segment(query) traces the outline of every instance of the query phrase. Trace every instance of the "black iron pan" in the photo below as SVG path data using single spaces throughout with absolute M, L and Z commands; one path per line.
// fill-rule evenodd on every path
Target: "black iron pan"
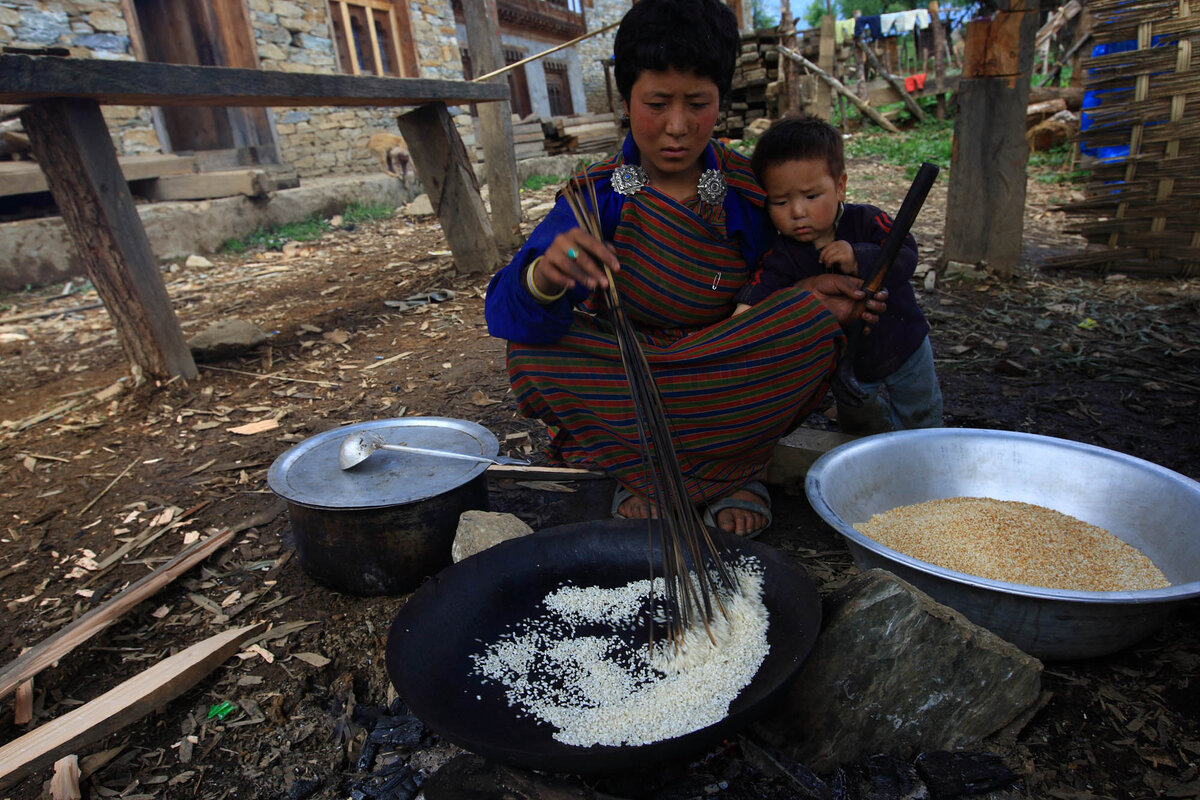
M 765 544 L 718 532 L 714 534 L 729 553 L 754 555 L 764 566 L 764 601 L 769 613 L 769 652 L 754 679 L 732 703 L 729 714 L 718 723 L 677 738 L 640 746 L 573 746 L 554 740 L 552 726 L 520 715 L 506 703 L 502 688 L 472 675 L 472 657 L 507 629 L 532 614 L 546 594 L 565 583 L 614 587 L 649 576 L 649 537 L 645 520 L 604 520 L 561 526 L 500 544 L 438 573 L 414 593 L 393 621 L 387 646 L 387 669 L 393 685 L 415 714 L 431 729 L 467 750 L 502 763 L 556 772 L 592 774 L 649 765 L 662 760 L 697 755 L 758 717 L 798 671 L 818 635 L 821 618 L 820 598 L 808 575 L 781 552 Z

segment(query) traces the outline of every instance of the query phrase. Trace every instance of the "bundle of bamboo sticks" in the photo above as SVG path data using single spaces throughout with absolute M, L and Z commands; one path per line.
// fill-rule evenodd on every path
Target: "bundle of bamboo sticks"
M 662 572 L 666 585 L 667 633 L 677 648 L 682 645 L 686 631 L 700 623 L 712 640 L 713 636 L 709 625 L 716 612 L 728 616 L 720 594 L 738 591 L 737 584 L 688 493 L 673 432 L 662 397 L 635 332 L 621 302 L 617 285 L 611 272 L 605 267 L 607 283 L 602 292 L 628 381 L 650 493 L 647 499 L 657 510 L 662 542 Z M 583 182 L 573 177 L 562 192 L 580 226 L 598 240 L 603 239 L 595 190 L 589 175 Z

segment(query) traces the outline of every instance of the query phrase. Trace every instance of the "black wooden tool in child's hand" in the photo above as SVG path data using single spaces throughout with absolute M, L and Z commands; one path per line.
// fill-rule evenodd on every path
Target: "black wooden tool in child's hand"
M 939 172 L 939 167 L 925 161 L 919 169 L 893 222 L 892 227 L 883 245 L 874 274 L 865 280 L 863 287 L 868 296 L 856 304 L 846 328 L 847 344 L 831 382 L 831 388 L 838 402 L 856 408 L 862 406 L 868 396 L 855 376 L 853 363 L 858 344 L 863 334 L 864 324 L 861 317 L 866 307 L 866 301 L 882 288 L 885 277 L 896 257 Z

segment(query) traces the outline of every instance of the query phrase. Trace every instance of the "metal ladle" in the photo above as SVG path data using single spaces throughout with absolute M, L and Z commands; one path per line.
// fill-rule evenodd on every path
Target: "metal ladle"
M 473 455 L 449 451 L 386 443 L 379 433 L 372 431 L 363 431 L 347 436 L 341 443 L 338 454 L 338 465 L 344 470 L 352 468 L 366 459 L 377 450 L 382 449 L 415 454 L 464 460 L 480 463 L 504 465 L 528 465 L 530 461 L 501 456 L 492 457 L 480 455 Z

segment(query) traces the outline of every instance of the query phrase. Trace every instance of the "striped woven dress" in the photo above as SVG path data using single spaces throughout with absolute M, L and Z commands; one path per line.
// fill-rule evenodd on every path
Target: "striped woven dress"
M 730 189 L 722 205 L 710 205 L 694 198 L 683 204 L 647 185 L 629 197 L 617 194 L 610 183 L 614 169 L 638 158 L 630 138 L 621 154 L 586 171 L 599 196 L 605 239 L 613 242 L 622 268 L 615 277 L 624 307 L 636 330 L 666 407 L 689 493 L 695 504 L 722 498 L 757 477 L 775 445 L 823 396 L 842 341 L 838 323 L 812 294 L 794 289 L 781 290 L 741 315 L 731 317 L 734 295 L 746 282 L 767 242 L 763 198 L 742 155 L 715 144 L 706 152 L 707 167 L 720 169 Z M 579 289 L 548 307 L 537 307 L 520 283 L 524 268 L 563 230 L 575 225 L 562 199 L 510 264 L 494 278 L 488 292 L 488 323 L 492 334 L 508 339 L 508 369 L 521 414 L 543 420 L 551 428 L 551 459 L 606 472 L 639 495 L 649 495 L 637 423 L 619 351 L 600 298 Z

